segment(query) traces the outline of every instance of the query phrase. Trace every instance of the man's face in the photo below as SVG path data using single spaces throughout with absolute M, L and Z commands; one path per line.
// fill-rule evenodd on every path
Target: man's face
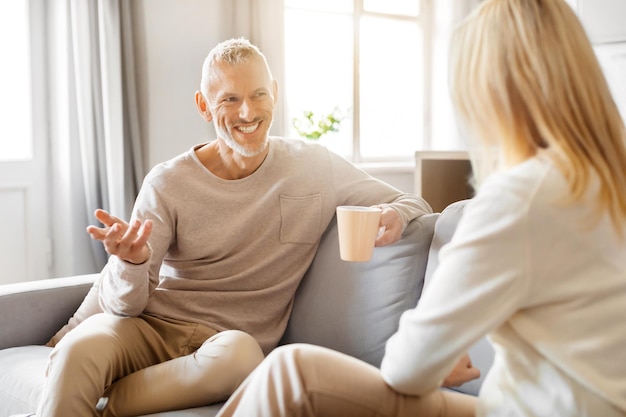
M 252 157 L 261 154 L 267 146 L 269 132 L 273 118 L 273 111 L 276 100 L 276 84 L 272 80 L 262 60 L 252 58 L 249 62 L 236 65 L 220 64 L 211 69 L 211 75 L 208 87 L 208 109 L 211 113 L 218 138 L 222 139 L 232 150 L 246 157 Z

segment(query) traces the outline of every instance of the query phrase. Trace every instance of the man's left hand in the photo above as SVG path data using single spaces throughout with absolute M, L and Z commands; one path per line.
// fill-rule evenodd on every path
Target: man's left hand
M 382 212 L 379 225 L 381 229 L 381 231 L 377 237 L 375 243 L 376 247 L 384 246 L 392 244 L 396 242 L 401 238 L 403 231 L 403 223 L 397 211 L 388 206 L 374 206 L 382 209 Z

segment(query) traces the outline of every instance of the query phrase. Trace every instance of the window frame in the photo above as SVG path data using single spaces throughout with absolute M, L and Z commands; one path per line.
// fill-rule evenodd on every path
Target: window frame
M 415 160 L 413 153 L 397 157 L 386 157 L 378 159 L 364 158 L 361 151 L 361 105 L 360 101 L 361 91 L 360 57 L 361 37 L 361 18 L 370 17 L 402 21 L 414 22 L 421 33 L 423 41 L 422 52 L 423 71 L 422 76 L 422 114 L 423 122 L 421 128 L 421 143 L 414 143 L 414 151 L 430 149 L 432 144 L 431 136 L 432 98 L 433 28 L 433 0 L 416 0 L 419 4 L 419 12 L 415 16 L 369 11 L 364 9 L 364 0 L 353 0 L 352 21 L 353 26 L 352 65 L 352 126 L 352 138 L 350 159 L 352 163 L 363 164 L 381 164 L 404 163 Z M 351 14 L 344 11 L 329 12 L 327 13 L 346 14 Z M 284 120 L 287 124 L 286 131 L 290 131 L 289 120 Z M 285 113 L 290 114 L 287 107 Z M 285 5 L 286 9 L 292 7 Z

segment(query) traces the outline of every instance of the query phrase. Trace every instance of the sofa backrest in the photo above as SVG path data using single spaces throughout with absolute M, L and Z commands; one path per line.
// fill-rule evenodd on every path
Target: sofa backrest
M 379 366 L 383 356 L 386 341 L 397 329 L 400 316 L 406 310 L 415 307 L 421 294 L 428 258 L 428 254 L 438 214 L 430 214 L 414 220 L 406 227 L 401 240 L 390 246 L 375 248 L 373 258 L 368 262 L 358 263 L 342 261 L 339 257 L 339 250 L 336 221 L 330 224 L 324 235 L 314 260 L 299 287 L 295 297 L 293 311 L 281 344 L 300 342 L 324 346 L 351 355 L 375 366 Z

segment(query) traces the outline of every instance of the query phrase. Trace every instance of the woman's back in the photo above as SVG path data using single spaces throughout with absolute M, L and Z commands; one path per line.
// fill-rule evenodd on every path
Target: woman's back
M 510 287 L 496 298 L 492 292 L 482 305 L 505 304 L 494 308 L 489 307 L 489 314 L 515 309 L 511 317 L 490 335 L 496 349 L 496 360 L 483 388 L 484 402 L 494 408 L 490 415 L 508 415 L 502 411 L 515 409 L 518 415 L 613 415 L 623 415 L 613 405 L 626 410 L 626 240 L 620 237 L 608 215 L 599 218 L 595 217 L 594 187 L 576 204 L 567 204 L 568 185 L 562 175 L 546 157 L 536 157 L 488 180 L 474 202 L 468 206 L 460 229 L 465 231 L 453 245 L 466 246 L 473 243 L 462 236 L 500 234 L 492 243 L 493 256 L 503 260 L 501 271 L 491 270 L 500 281 L 497 285 Z M 498 217 L 493 223 L 502 225 L 489 232 L 488 221 L 472 220 L 477 217 L 491 219 Z

